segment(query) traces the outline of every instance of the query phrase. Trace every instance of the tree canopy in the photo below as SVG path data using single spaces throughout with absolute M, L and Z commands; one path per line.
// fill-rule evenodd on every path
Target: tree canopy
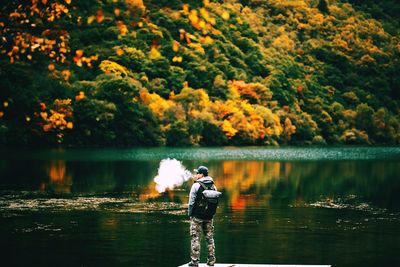
M 253 145 L 304 144 L 400 144 L 400 56 L 399 19 L 395 11 L 400 9 L 400 4 L 395 1 L 317 0 L 308 1 L 256 0 L 245 1 L 177 0 L 164 1 L 142 0 L 23 0 L 6 2 L 0 9 L 0 145 L 133 146 Z

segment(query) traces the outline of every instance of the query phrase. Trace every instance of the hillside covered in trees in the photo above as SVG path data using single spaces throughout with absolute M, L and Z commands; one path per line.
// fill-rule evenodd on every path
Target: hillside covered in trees
M 30 0 L 26 1 L 8 1 L 0 7 L 0 145 L 125 146 L 257 145 L 302 144 L 400 144 L 400 137 L 400 3 L 394 0 L 381 1 L 375 0 L 241 0 L 220 1 L 204 0 Z

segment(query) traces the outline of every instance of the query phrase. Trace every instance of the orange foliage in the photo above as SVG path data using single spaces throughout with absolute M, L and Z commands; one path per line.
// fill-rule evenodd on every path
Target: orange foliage
M 79 101 L 85 98 L 85 93 L 82 91 L 81 90 L 77 96 L 75 96 L 75 100 L 78 101 Z
M 56 99 L 53 104 L 53 109 L 50 109 L 50 116 L 46 109 L 46 105 L 43 103 L 40 104 L 42 112 L 40 112 L 40 116 L 44 123 L 42 129 L 45 132 L 55 132 L 58 142 L 61 143 L 64 135 L 63 131 L 67 129 L 73 129 L 72 116 L 73 118 L 73 112 L 70 99 Z M 27 121 L 30 121 L 30 118 L 27 118 Z
M 146 7 L 145 6 L 143 2 L 143 0 L 125 0 L 126 4 L 132 8 L 136 8 L 141 10 L 144 11 Z
M 296 132 L 296 126 L 293 125 L 291 121 L 288 117 L 286 117 L 284 123 L 284 127 L 283 132 L 286 141 L 290 140 L 291 136 Z
M 231 92 L 235 94 L 237 92 L 241 98 L 249 100 L 252 103 L 266 104 L 266 102 L 272 98 L 272 94 L 270 90 L 266 87 L 263 85 L 259 83 L 248 83 L 248 84 L 243 81 L 233 81 L 231 85 Z
M 122 36 L 127 34 L 129 32 L 128 28 L 123 21 L 119 20 L 116 23 L 119 30 L 120 35 L 122 35 Z
M 96 13 L 96 19 L 97 23 L 102 23 L 104 20 L 104 11 L 102 9 L 98 9 Z
M 89 57 L 85 57 L 83 56 L 84 52 L 83 50 L 76 50 L 75 55 L 75 56 L 73 59 L 77 66 L 82 67 L 84 62 L 88 67 L 92 67 L 92 61 L 96 61 L 98 60 L 98 56 L 97 55 L 93 55 Z

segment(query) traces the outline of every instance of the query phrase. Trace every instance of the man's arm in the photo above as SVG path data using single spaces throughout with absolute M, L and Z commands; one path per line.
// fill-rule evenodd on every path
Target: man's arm
M 193 210 L 193 209 L 195 202 L 197 194 L 197 192 L 200 186 L 199 183 L 194 183 L 191 188 L 189 195 L 188 210 L 188 214 L 191 218 Z

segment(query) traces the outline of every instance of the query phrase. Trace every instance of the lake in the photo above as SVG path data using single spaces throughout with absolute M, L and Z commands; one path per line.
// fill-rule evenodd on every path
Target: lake
M 188 194 L 192 180 L 163 193 L 156 192 L 154 179 L 162 159 L 175 158 L 190 170 L 200 165 L 206 165 L 223 195 L 214 221 L 217 262 L 265 264 L 330 264 L 334 266 L 400 266 L 400 147 L 374 147 L 246 148 L 225 147 L 221 148 L 161 148 L 111 149 L 1 150 L 0 155 L 0 225 L 2 266 L 177 266 L 189 261 L 189 221 L 187 215 Z M 203 238 L 202 263 L 206 259 Z

